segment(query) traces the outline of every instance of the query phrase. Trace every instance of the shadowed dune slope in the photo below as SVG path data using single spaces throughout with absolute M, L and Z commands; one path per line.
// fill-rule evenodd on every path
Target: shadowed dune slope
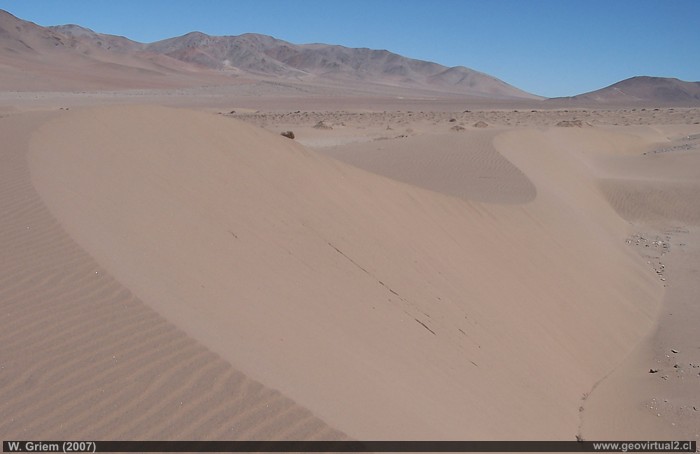
M 32 179 L 42 198 L 70 235 L 115 277 L 160 314 L 250 376 L 281 391 L 350 436 L 364 438 L 458 438 L 573 439 L 578 427 L 580 397 L 620 361 L 652 326 L 662 289 L 638 258 L 624 248 L 627 226 L 607 203 L 581 159 L 557 146 L 557 137 L 533 130 L 496 140 L 497 149 L 522 170 L 536 188 L 537 198 L 523 205 L 488 205 L 435 193 L 366 172 L 309 151 L 292 141 L 247 124 L 209 114 L 153 107 L 125 106 L 71 111 L 41 127 L 34 135 L 29 149 Z
M 7 439 L 334 439 L 345 437 L 326 425 L 310 412 L 279 393 L 249 378 L 157 314 L 111 276 L 70 238 L 47 209 L 32 186 L 26 159 L 27 142 L 31 130 L 46 119 L 46 114 L 23 114 L 0 118 L 0 132 L 4 139 L 0 159 L 0 328 L 0 438 Z
M 492 142 L 497 132 L 489 131 L 464 134 L 423 135 L 415 137 L 359 143 L 328 149 L 325 153 L 344 162 L 375 173 L 448 195 L 481 202 L 511 204 L 524 203 L 533 200 L 536 194 L 535 187 L 522 172 L 494 149 Z
M 647 148 L 647 153 L 623 157 L 603 163 L 607 171 L 605 177 L 601 182 L 601 186 L 609 200 L 623 218 L 636 222 L 644 222 L 655 226 L 672 224 L 690 226 L 700 226 L 700 150 L 697 135 L 680 134 L 668 131 L 656 140 L 653 146 Z
M 601 181 L 601 186 L 612 204 L 621 215 L 627 219 L 638 222 L 644 222 L 656 225 L 663 221 L 676 223 L 680 225 L 687 225 L 700 226 L 700 198 L 698 197 L 700 186 L 697 182 L 663 182 L 644 180 L 611 180 Z

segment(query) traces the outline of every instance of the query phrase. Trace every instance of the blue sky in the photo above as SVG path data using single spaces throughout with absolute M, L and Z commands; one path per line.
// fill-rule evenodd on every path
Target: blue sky
M 0 0 L 0 7 L 21 18 L 45 25 L 76 23 L 99 32 L 122 35 L 141 42 L 152 42 L 196 30 L 215 35 L 236 35 L 248 32 L 262 33 L 295 43 L 317 42 L 388 50 L 410 57 L 433 61 L 448 66 L 462 65 L 493 75 L 524 90 L 545 96 L 565 96 L 593 90 L 636 75 L 673 77 L 700 82 L 700 0 L 343 0 L 200 0 Z

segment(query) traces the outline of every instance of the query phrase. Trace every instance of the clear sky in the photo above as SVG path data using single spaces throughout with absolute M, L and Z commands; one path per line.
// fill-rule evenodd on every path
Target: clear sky
M 409 57 L 433 61 L 448 66 L 464 66 L 490 74 L 529 92 L 549 97 L 572 95 L 600 88 L 635 75 L 674 77 L 689 81 L 700 81 L 700 0 L 319 0 L 0 0 L 0 7 L 21 18 L 43 25 L 75 23 L 103 33 L 122 35 L 140 42 L 150 42 L 181 35 L 195 30 L 214 35 L 236 35 L 248 32 L 265 34 L 298 44 L 315 42 L 389 50 Z

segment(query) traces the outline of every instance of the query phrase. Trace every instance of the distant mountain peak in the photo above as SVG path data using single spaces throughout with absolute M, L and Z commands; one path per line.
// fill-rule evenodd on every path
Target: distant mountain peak
M 50 26 L 46 28 L 61 32 L 67 32 L 72 33 L 76 35 L 97 35 L 97 33 L 90 29 L 79 25 L 73 24 L 64 24 L 66 25 Z
M 644 102 L 664 104 L 697 104 L 700 100 L 700 82 L 688 82 L 675 78 L 652 76 L 634 76 L 597 90 L 566 98 L 556 98 L 560 100 L 567 100 L 577 102 L 614 103 Z

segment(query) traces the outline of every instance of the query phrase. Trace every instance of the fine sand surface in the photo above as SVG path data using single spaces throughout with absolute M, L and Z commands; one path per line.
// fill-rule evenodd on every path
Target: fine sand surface
M 0 170 L 0 296 L 2 311 L 0 327 L 0 439 L 166 439 L 342 439 L 345 435 L 330 428 L 309 411 L 279 393 L 251 379 L 151 309 L 119 282 L 68 236 L 43 203 L 31 183 L 26 156 L 31 130 L 56 114 L 14 114 L 0 119 L 0 132 L 3 142 Z
M 351 110 L 334 110 L 344 100 L 258 97 L 209 99 L 151 91 L 146 94 L 48 95 L 5 95 L 0 121 L 4 138 L 0 200 L 4 214 L 0 228 L 2 322 L 0 408 L 7 416 L 0 437 L 90 438 L 505 439 L 697 438 L 700 373 L 696 271 L 700 265 L 698 186 L 699 109 L 517 110 L 464 108 L 425 99 L 383 102 L 357 98 Z M 174 108 L 131 104 L 137 100 L 190 107 Z M 294 130 L 296 141 L 279 136 L 282 130 Z
M 469 134 L 434 135 L 428 134 L 412 137 L 400 137 L 394 140 L 377 140 L 339 147 L 328 152 L 331 156 L 348 163 L 394 179 L 445 194 L 469 200 L 500 204 L 517 204 L 532 201 L 536 195 L 535 185 L 518 168 L 496 151 L 493 145 L 493 139 L 501 131 L 475 131 Z
M 179 110 L 130 106 L 69 112 L 41 127 L 31 138 L 30 156 L 33 184 L 67 231 L 115 277 L 173 323 L 254 378 L 284 393 L 350 436 L 364 438 L 572 438 L 578 431 L 580 397 L 629 352 L 653 324 L 663 288 L 623 243 L 629 229 L 607 203 L 574 155 L 558 156 L 548 134 L 533 133 L 531 148 L 517 150 L 516 162 L 535 185 L 539 197 L 525 206 L 486 205 L 427 191 L 362 172 L 311 152 L 288 140 L 231 119 Z
M 700 439 L 700 344 L 697 327 L 700 323 L 700 308 L 697 297 L 700 287 L 700 202 L 697 195 L 700 189 L 700 139 L 697 127 L 656 126 L 657 132 L 672 139 L 648 148 L 642 155 L 619 157 L 603 162 L 607 177 L 602 181 L 602 188 L 620 214 L 632 222 L 637 232 L 627 240 L 630 248 L 639 252 L 667 286 L 657 326 L 618 368 L 597 386 L 585 408 L 592 416 L 584 418 L 583 433 L 594 438 L 630 437 L 640 433 L 654 434 L 665 439 Z

